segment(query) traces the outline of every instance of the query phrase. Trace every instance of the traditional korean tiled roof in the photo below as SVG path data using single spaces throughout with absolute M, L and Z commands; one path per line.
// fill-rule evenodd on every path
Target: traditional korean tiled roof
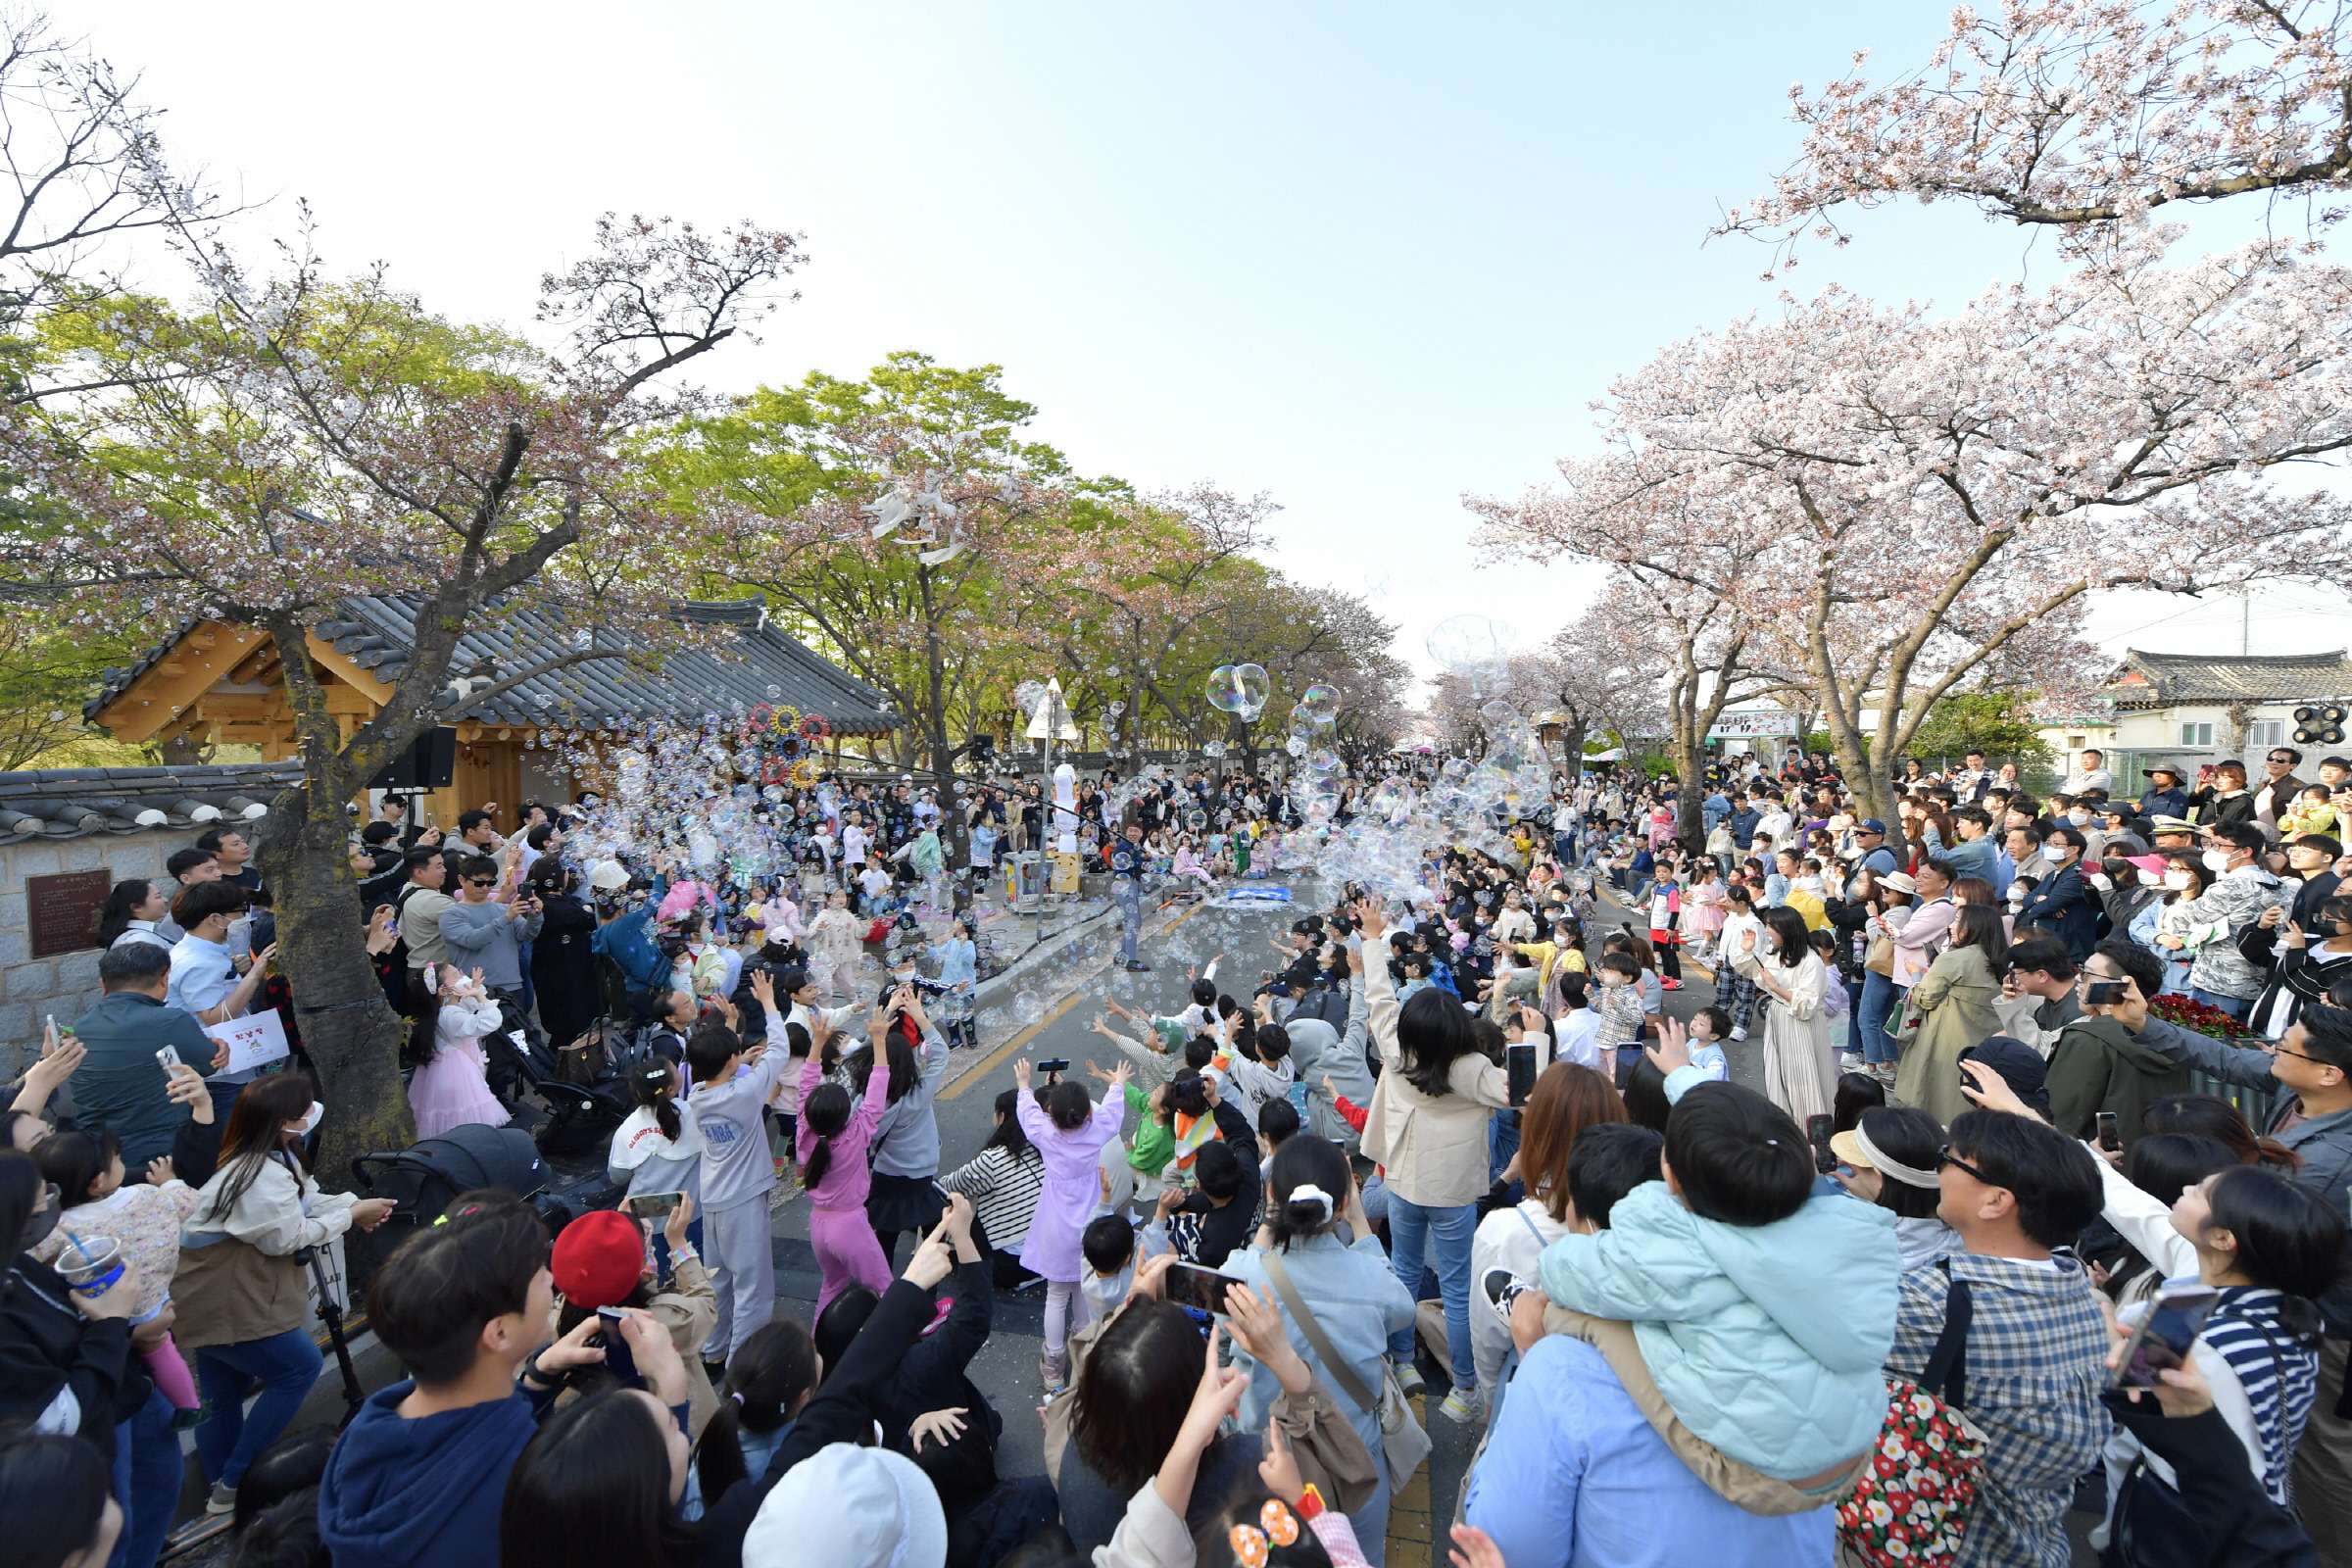
M 2123 666 L 2108 680 L 2104 694 L 2121 707 L 2153 708 L 2191 703 L 2292 702 L 2352 699 L 2352 665 L 2343 650 L 2309 655 L 2241 656 L 2155 653 L 2128 650 Z
M 72 839 L 103 833 L 123 834 L 149 829 L 200 829 L 209 824 L 252 820 L 267 814 L 269 801 L 282 789 L 301 780 L 304 770 L 298 761 L 210 765 L 45 769 L 0 772 L 0 845 L 29 839 Z
M 768 621 L 763 598 L 736 601 L 684 603 L 678 615 L 689 623 L 736 628 L 732 657 L 691 650 L 664 652 L 657 670 L 624 656 L 645 651 L 624 641 L 617 657 L 569 667 L 525 683 L 478 705 L 454 687 L 443 697 L 443 723 L 469 720 L 506 725 L 560 724 L 598 728 L 616 718 L 693 715 L 772 702 L 825 716 L 835 734 L 876 734 L 896 729 L 901 721 L 874 691 Z M 343 600 L 336 615 L 312 628 L 343 656 L 388 684 L 404 675 L 414 643 L 415 598 L 385 596 Z M 575 630 L 547 614 L 525 612 L 488 623 L 459 639 L 451 673 L 522 667 L 567 646 Z M 83 710 L 93 719 L 198 623 L 190 622 L 129 668 L 109 670 L 105 690 Z

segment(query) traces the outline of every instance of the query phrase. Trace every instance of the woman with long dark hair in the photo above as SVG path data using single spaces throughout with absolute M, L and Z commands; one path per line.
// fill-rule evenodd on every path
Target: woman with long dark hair
M 2192 1358 L 2214 1390 L 2216 1404 L 2243 1446 L 2250 1470 L 2275 1502 L 2285 1504 L 2296 1451 L 2318 1394 L 2320 1318 L 2314 1301 L 2333 1289 L 2343 1274 L 2347 1221 L 2312 1189 L 2261 1166 L 2236 1165 L 2209 1176 L 2183 1192 L 2169 1209 L 2101 1161 L 2108 1220 L 2167 1277 L 2191 1273 L 2220 1293 L 2192 1349 Z M 2136 1512 L 2134 1490 L 2167 1485 L 2136 1460 L 2136 1444 L 2128 1438 L 2109 1446 L 2108 1469 L 2117 1513 Z
M 514 1463 L 499 1517 L 501 1568 L 689 1568 L 701 1558 L 702 1531 L 684 1521 L 678 1509 L 689 1478 L 690 1443 L 658 1393 L 613 1387 L 561 1408 L 542 1423 Z
M 1363 976 L 1368 1015 L 1384 1065 L 1363 1128 L 1362 1152 L 1384 1167 L 1394 1272 L 1410 1299 L 1433 1253 L 1445 1306 L 1454 1388 L 1443 1407 L 1450 1419 L 1474 1420 L 1479 1408 L 1475 1353 L 1469 1326 L 1472 1246 L 1478 1218 L 1476 1204 L 1490 1186 L 1487 1134 L 1494 1110 L 1508 1107 L 1508 1079 L 1502 1067 L 1479 1052 L 1469 1019 L 1458 1000 L 1434 989 L 1419 992 L 1399 1009 L 1384 966 L 1368 965 Z M 1391 1334 L 1390 1350 L 1397 1377 L 1408 1394 L 1422 1384 L 1414 1363 L 1413 1331 L 1410 1322 Z M 1367 946 L 1384 941 L 1386 916 L 1377 900 L 1365 900 L 1353 909 Z
M 1834 1112 L 1836 1053 L 1824 1007 L 1830 973 L 1812 944 L 1803 917 L 1796 910 L 1783 906 L 1759 910 L 1760 932 L 1742 932 L 1740 949 L 1726 954 L 1734 967 L 1757 986 L 1763 997 L 1763 1077 L 1767 1096 L 1802 1127 L 1807 1116 Z
M 143 941 L 169 950 L 172 939 L 158 932 L 157 925 L 168 920 L 171 902 L 153 881 L 135 877 L 115 883 L 102 908 L 96 942 L 101 948 L 110 949 L 124 941 Z
M 994 1104 L 995 1124 L 990 1136 L 973 1158 L 940 1180 L 943 1188 L 972 1200 L 979 1227 L 992 1251 L 992 1281 L 997 1289 L 1009 1290 L 1036 1276 L 1020 1259 L 1045 1183 L 1044 1155 L 1031 1143 L 1016 1112 L 1019 1089 L 1006 1089 L 999 1094 Z
M 109 1470 L 98 1449 L 88 1443 L 58 1435 L 24 1432 L 0 1441 L 0 1538 L 9 1544 L 8 1560 L 17 1568 L 106 1568 L 122 1534 L 124 1515 L 112 1494 Z
M 208 1512 L 232 1512 L 237 1485 L 253 1458 L 279 1437 L 317 1380 L 322 1358 L 307 1331 L 310 1281 L 301 1254 L 356 1227 L 371 1231 L 390 1214 L 394 1201 L 321 1191 L 310 1173 L 300 1148 L 321 1114 L 307 1074 L 288 1072 L 258 1077 L 237 1099 L 223 1132 L 219 1168 L 200 1193 L 202 1202 L 182 1231 L 181 1264 L 173 1286 L 176 1344 L 195 1354 L 198 1380 L 210 1416 L 195 1432 L 199 1458 L 213 1488 Z M 259 1388 L 260 1396 L 249 1413 L 244 1402 Z
M 1159 1299 L 1131 1299 L 1104 1327 L 1078 1368 L 1070 1411 L 1069 1441 L 1054 1478 L 1065 1527 L 1082 1561 L 1109 1544 L 1132 1496 L 1153 1477 L 1182 1430 L 1202 1371 L 1202 1334 L 1185 1309 Z M 1253 1432 L 1213 1438 L 1200 1457 L 1187 1524 L 1202 1523 L 1229 1492 L 1249 1476 L 1259 1458 L 1259 1440 Z
M 697 1445 L 696 1465 L 706 1508 L 717 1501 L 734 1483 L 762 1476 L 775 1450 L 824 1378 L 825 1365 L 808 1329 L 794 1320 L 778 1318 L 764 1324 L 738 1348 L 729 1361 L 715 1415 L 703 1431 Z

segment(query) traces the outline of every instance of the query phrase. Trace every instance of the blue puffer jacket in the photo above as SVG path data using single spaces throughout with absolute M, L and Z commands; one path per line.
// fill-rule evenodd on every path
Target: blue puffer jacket
M 667 889 L 666 877 L 657 876 L 643 903 L 637 908 L 611 921 L 598 929 L 591 940 L 593 953 L 612 959 L 631 987 L 643 990 L 665 981 L 672 965 L 662 955 L 650 932 L 652 918 Z
M 1642 1354 L 1663 1397 L 1692 1432 L 1733 1458 L 1778 1480 L 1809 1478 L 1871 1447 L 1886 1413 L 1882 1367 L 1891 1346 L 1901 1269 L 1891 1211 L 1844 1196 L 1815 1197 L 1790 1218 L 1758 1228 L 1702 1219 L 1655 1181 L 1642 1185 L 1614 1205 L 1608 1230 L 1561 1238 L 1542 1254 L 1542 1285 L 1554 1302 L 1592 1315 L 1634 1322 Z

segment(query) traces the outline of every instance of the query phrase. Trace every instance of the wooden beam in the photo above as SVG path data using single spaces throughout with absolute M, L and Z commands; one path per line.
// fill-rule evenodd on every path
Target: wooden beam
M 391 698 L 394 688 L 335 650 L 334 646 L 311 631 L 307 636 L 307 647 L 313 659 L 335 676 L 370 699 L 379 708 Z
M 171 656 L 146 670 L 95 716 L 94 721 L 113 730 L 117 739 L 135 745 L 147 744 L 168 723 L 181 714 L 209 688 L 224 676 L 246 652 L 233 638 L 215 635 L 215 647 L 208 650 L 192 646 L 189 638 L 179 639 Z M 217 623 L 201 622 L 195 631 L 220 631 Z

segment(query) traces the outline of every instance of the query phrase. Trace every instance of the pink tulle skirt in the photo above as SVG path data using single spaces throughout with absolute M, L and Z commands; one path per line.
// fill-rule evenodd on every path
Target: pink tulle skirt
M 486 1082 L 485 1059 L 477 1040 L 468 1040 L 461 1045 L 442 1047 L 429 1063 L 414 1072 L 408 1091 L 419 1140 L 439 1136 L 462 1124 L 503 1125 L 512 1119 L 510 1112 L 489 1092 Z

